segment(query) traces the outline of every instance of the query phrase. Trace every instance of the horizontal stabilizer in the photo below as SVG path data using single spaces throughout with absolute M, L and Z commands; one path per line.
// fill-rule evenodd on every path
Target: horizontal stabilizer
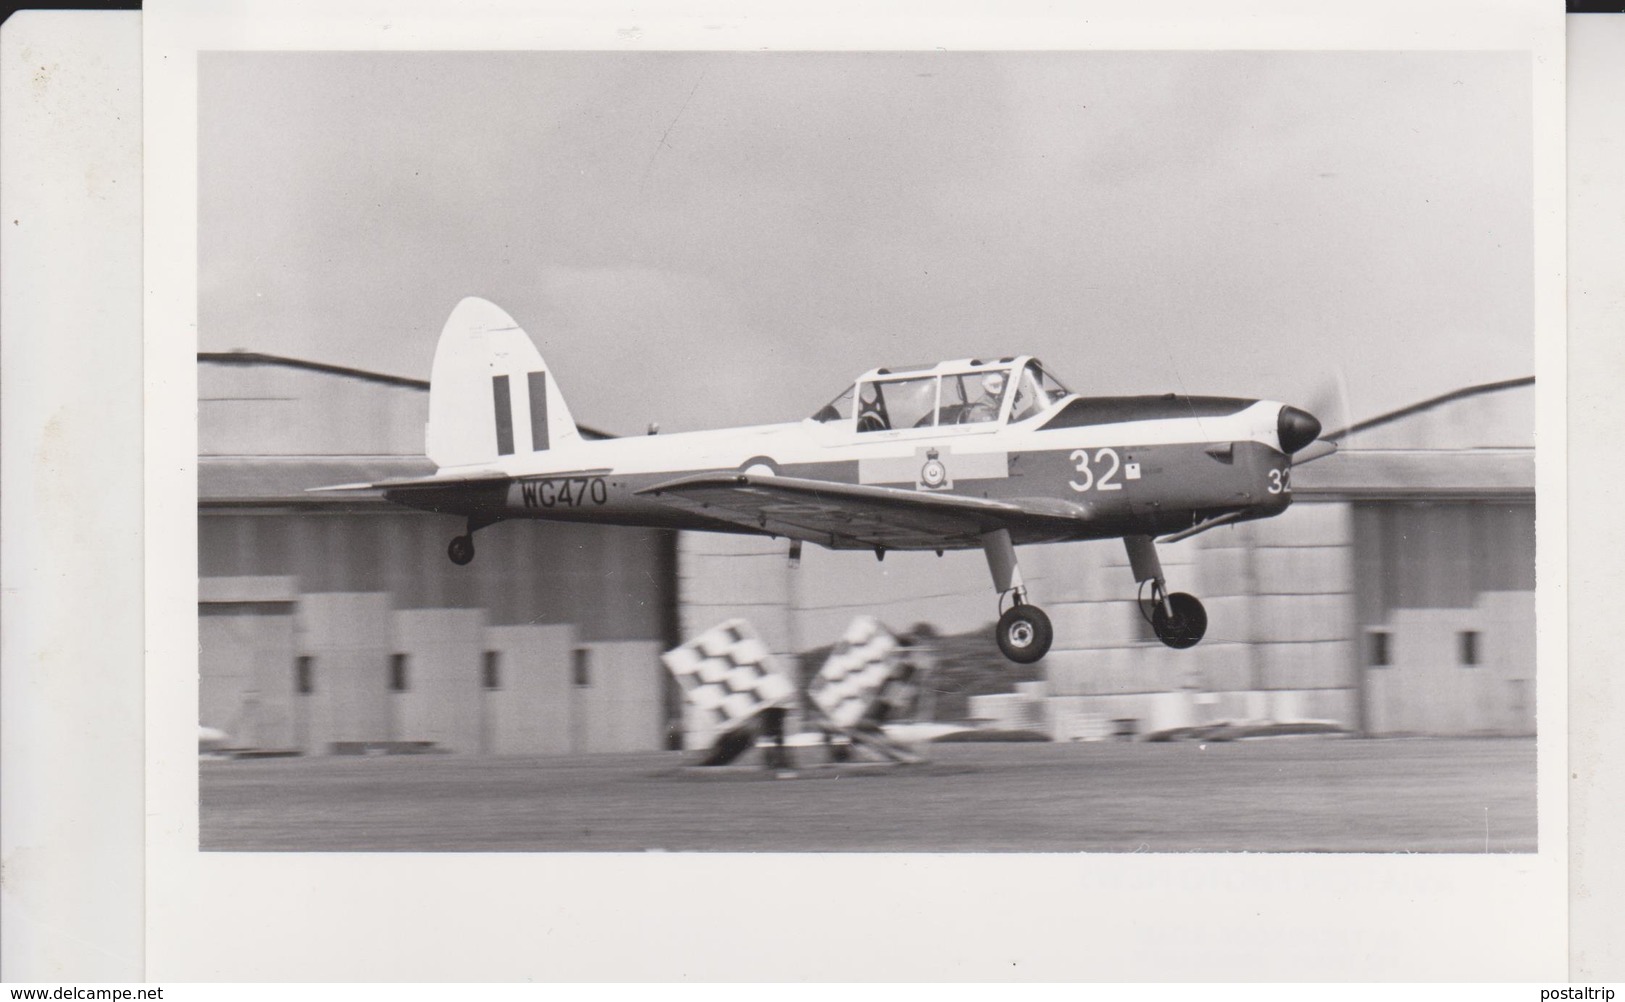
M 354 483 L 350 484 L 332 485 L 306 488 L 306 493 L 353 491 L 372 490 L 378 488 L 379 484 L 369 483 Z
M 513 480 L 511 476 L 498 472 L 480 472 L 457 475 L 439 475 L 424 477 L 391 479 L 372 483 L 358 483 L 307 488 L 307 492 L 328 492 L 374 490 L 387 490 L 422 487 L 449 487 L 497 484 Z

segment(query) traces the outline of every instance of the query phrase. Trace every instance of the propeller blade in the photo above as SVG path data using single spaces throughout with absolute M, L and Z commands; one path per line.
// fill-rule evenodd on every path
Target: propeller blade
M 1309 401 L 1307 409 L 1319 419 L 1324 429 L 1321 436 L 1325 440 L 1338 442 L 1346 447 L 1349 443 L 1347 436 L 1349 430 L 1354 423 L 1347 382 L 1340 369 L 1319 383 Z

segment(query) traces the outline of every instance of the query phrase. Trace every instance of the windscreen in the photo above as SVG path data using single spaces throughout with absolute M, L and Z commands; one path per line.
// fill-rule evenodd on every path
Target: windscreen
M 819 422 L 849 421 L 853 415 L 852 407 L 855 394 L 855 387 L 848 387 L 846 390 L 812 415 L 812 419 Z
M 860 432 L 935 426 L 938 379 L 933 376 L 889 381 L 878 381 L 861 385 L 858 426 Z
M 1019 421 L 1044 412 L 1057 401 L 1068 395 L 1070 391 L 1042 368 L 1038 361 L 1032 361 L 1025 366 L 1017 386 L 1017 394 L 1012 411 L 1012 421 Z

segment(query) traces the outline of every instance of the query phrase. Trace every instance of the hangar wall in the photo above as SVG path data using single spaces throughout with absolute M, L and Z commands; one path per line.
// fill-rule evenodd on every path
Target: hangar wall
M 1373 734 L 1535 733 L 1535 508 L 1533 503 L 1509 500 L 1473 503 L 1361 503 L 1352 507 L 1358 566 L 1355 579 L 1363 728 Z
M 380 573 L 377 567 L 337 569 L 329 557 L 322 572 L 303 574 L 283 549 L 272 553 L 223 548 L 216 538 L 199 593 L 201 722 L 231 734 L 233 747 L 321 754 L 362 744 L 399 749 L 426 742 L 439 751 L 521 754 L 648 750 L 665 747 L 668 694 L 658 655 L 667 646 L 660 578 L 642 573 L 643 591 L 629 586 L 595 607 L 593 593 L 567 574 L 545 589 L 529 584 L 498 595 L 484 592 L 479 578 L 462 578 L 454 567 L 435 544 L 389 554 L 414 586 L 397 591 L 358 589 Z M 536 552 L 591 552 L 592 531 L 577 540 L 524 531 L 514 546 L 479 556 L 494 565 L 489 581 Z M 300 535 L 316 522 L 346 523 L 318 517 L 203 513 L 205 535 L 214 523 L 257 519 L 291 524 L 255 526 L 252 535 L 273 539 Z M 664 558 L 627 544 L 623 573 L 606 574 L 599 586 L 611 591 L 641 561 L 657 567 Z M 409 534 L 443 535 L 443 519 L 408 515 L 348 516 L 355 519 L 401 518 L 429 523 Z M 291 570 L 289 575 L 236 575 L 218 567 Z M 335 577 L 359 590 L 326 590 Z M 222 527 L 225 538 L 237 538 L 241 524 Z M 324 523 L 309 530 L 325 537 L 332 529 Z M 358 551 L 374 565 L 385 555 Z M 663 548 L 661 540 L 644 540 L 655 552 Z
M 581 642 L 570 625 L 490 627 L 478 610 L 387 610 L 387 596 L 364 594 L 310 595 L 286 604 L 270 642 L 252 635 L 264 619 L 262 611 L 234 602 L 202 603 L 203 720 L 230 732 L 237 747 L 324 755 L 338 746 L 392 748 L 429 744 L 437 751 L 503 755 L 652 750 L 664 746 L 665 718 L 656 659 L 662 644 L 652 641 Z M 246 661 L 262 668 L 252 679 L 229 677 Z
M 200 577 L 295 576 L 302 592 L 386 593 L 398 609 L 485 609 L 493 625 L 577 623 L 585 640 L 649 639 L 662 637 L 671 599 L 664 575 L 669 532 L 559 523 L 505 522 L 478 531 L 478 559 L 463 568 L 449 563 L 446 543 L 463 528 L 459 519 L 409 511 L 377 501 L 365 508 L 352 501 L 247 510 L 215 501 L 199 512 Z
M 664 748 L 676 697 L 657 656 L 675 642 L 675 536 L 671 532 L 532 522 L 502 523 L 479 530 L 477 560 L 461 568 L 446 559 L 446 542 L 463 528 L 458 519 L 403 509 L 370 497 L 305 493 L 309 487 L 427 473 L 421 450 L 428 395 L 419 381 L 248 356 L 228 356 L 200 365 L 199 567 L 200 723 L 226 731 L 234 748 L 311 753 L 431 745 L 435 750 L 480 754 L 540 754 Z

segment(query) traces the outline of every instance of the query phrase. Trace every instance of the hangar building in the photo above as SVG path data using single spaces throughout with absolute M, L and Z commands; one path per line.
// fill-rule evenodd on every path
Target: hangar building
M 314 753 L 421 748 L 494 754 L 640 750 L 665 747 L 674 698 L 657 654 L 676 643 L 675 538 L 671 532 L 514 521 L 481 529 L 479 559 L 465 568 L 452 565 L 444 552 L 460 521 L 354 496 L 305 493 L 310 487 L 432 473 L 421 454 L 428 395 L 425 382 L 259 355 L 232 353 L 199 356 L 199 548 L 200 722 L 227 732 L 234 747 Z

